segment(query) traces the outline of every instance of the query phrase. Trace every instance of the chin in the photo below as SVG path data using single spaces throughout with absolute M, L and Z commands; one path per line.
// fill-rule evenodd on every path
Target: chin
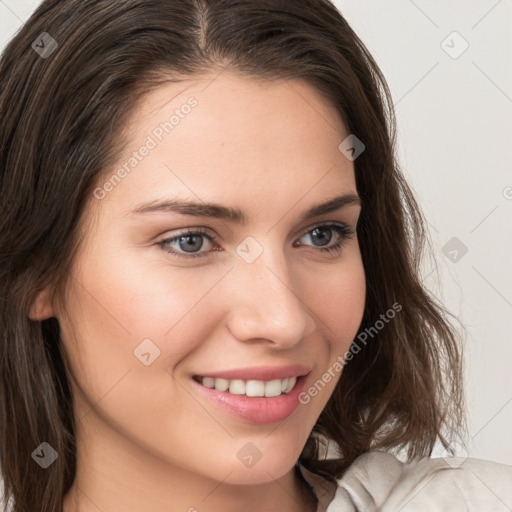
M 222 483 L 233 485 L 256 485 L 269 483 L 284 476 L 292 470 L 298 458 L 290 457 L 288 452 L 283 448 L 279 456 L 276 456 L 276 450 L 268 450 L 266 457 L 263 453 L 260 459 L 251 461 L 249 457 L 245 463 L 237 458 L 234 462 L 233 459 L 226 460 L 222 471 L 218 465 L 215 469 L 216 479 L 222 473 L 230 475 Z M 244 459 L 243 454 L 240 458 Z

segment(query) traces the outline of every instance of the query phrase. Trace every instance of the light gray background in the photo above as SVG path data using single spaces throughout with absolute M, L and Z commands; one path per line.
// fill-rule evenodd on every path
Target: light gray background
M 466 325 L 466 385 L 470 426 L 469 456 L 512 464 L 512 342 L 512 277 L 511 264 L 512 230 L 512 34 L 512 0 L 393 0 L 337 0 L 336 4 L 371 52 L 385 75 L 393 96 L 399 128 L 398 137 L 401 165 L 427 217 L 437 257 L 437 266 L 426 260 L 423 273 L 425 285 Z M 0 50 L 41 3 L 33 0 L 0 0 Z M 453 237 L 457 238 L 454 246 L 445 246 Z M 461 244 L 467 247 L 467 253 L 462 256 Z

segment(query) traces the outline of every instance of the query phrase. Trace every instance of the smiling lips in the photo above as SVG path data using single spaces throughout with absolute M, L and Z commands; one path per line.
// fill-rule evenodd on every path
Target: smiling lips
M 222 378 L 204 377 L 197 376 L 195 379 L 206 387 L 217 391 L 226 392 L 237 395 L 245 395 L 249 397 L 277 397 L 284 393 L 289 393 L 294 387 L 298 377 L 293 377 L 281 379 L 277 379 L 266 381 L 253 379 L 245 381 L 240 379 L 234 379 L 230 380 Z
M 298 377 L 309 374 L 311 370 L 308 366 L 302 365 L 287 365 L 285 366 L 262 366 L 256 367 L 235 369 L 216 372 L 211 372 L 193 377 L 195 381 L 207 388 L 236 395 L 245 395 L 249 397 L 277 397 L 283 394 L 289 393 L 294 387 Z
M 311 369 L 305 366 L 297 365 L 278 368 L 266 367 L 219 372 L 206 375 L 194 375 L 191 380 L 198 393 L 211 403 L 231 416 L 243 421 L 255 424 L 266 424 L 281 421 L 288 417 L 299 407 L 300 403 L 298 398 L 304 387 Z

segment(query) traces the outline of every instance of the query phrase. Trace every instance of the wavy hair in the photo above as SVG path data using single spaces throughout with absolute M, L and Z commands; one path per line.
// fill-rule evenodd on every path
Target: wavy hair
M 53 512 L 62 510 L 63 498 L 75 478 L 76 464 L 73 405 L 68 378 L 72 375 L 62 346 L 57 318 L 33 321 L 27 313 L 36 292 L 51 284 L 57 295 L 62 290 L 80 244 L 82 214 L 96 184 L 115 161 L 122 144 L 123 127 L 144 93 L 161 84 L 228 68 L 246 76 L 273 79 L 303 79 L 313 86 L 339 113 L 348 130 L 364 142 L 366 149 L 354 162 L 356 186 L 363 204 L 358 225 L 358 236 L 367 284 L 365 309 L 358 335 L 374 324 L 393 303 L 399 303 L 403 309 L 345 365 L 341 378 L 306 442 L 299 461 L 309 469 L 332 479 L 338 478 L 358 456 L 372 449 L 405 450 L 408 459 L 430 455 L 436 442 L 449 446 L 449 436 L 464 429 L 461 346 L 449 313 L 421 282 L 420 265 L 428 236 L 423 215 L 399 167 L 395 152 L 395 117 L 389 88 L 374 59 L 336 7 L 329 0 L 44 0 L 8 44 L 0 58 L 0 452 L 6 504 L 10 498 L 14 512 Z M 45 471 L 30 456 L 44 440 L 58 452 L 58 459 Z M 325 440 L 336 447 L 336 457 L 325 458 Z

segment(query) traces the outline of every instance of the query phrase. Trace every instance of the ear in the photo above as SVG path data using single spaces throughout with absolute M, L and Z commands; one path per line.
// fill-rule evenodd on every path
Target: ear
M 32 320 L 41 321 L 51 317 L 56 316 L 51 301 L 50 287 L 47 287 L 36 294 L 30 306 L 28 315 Z

